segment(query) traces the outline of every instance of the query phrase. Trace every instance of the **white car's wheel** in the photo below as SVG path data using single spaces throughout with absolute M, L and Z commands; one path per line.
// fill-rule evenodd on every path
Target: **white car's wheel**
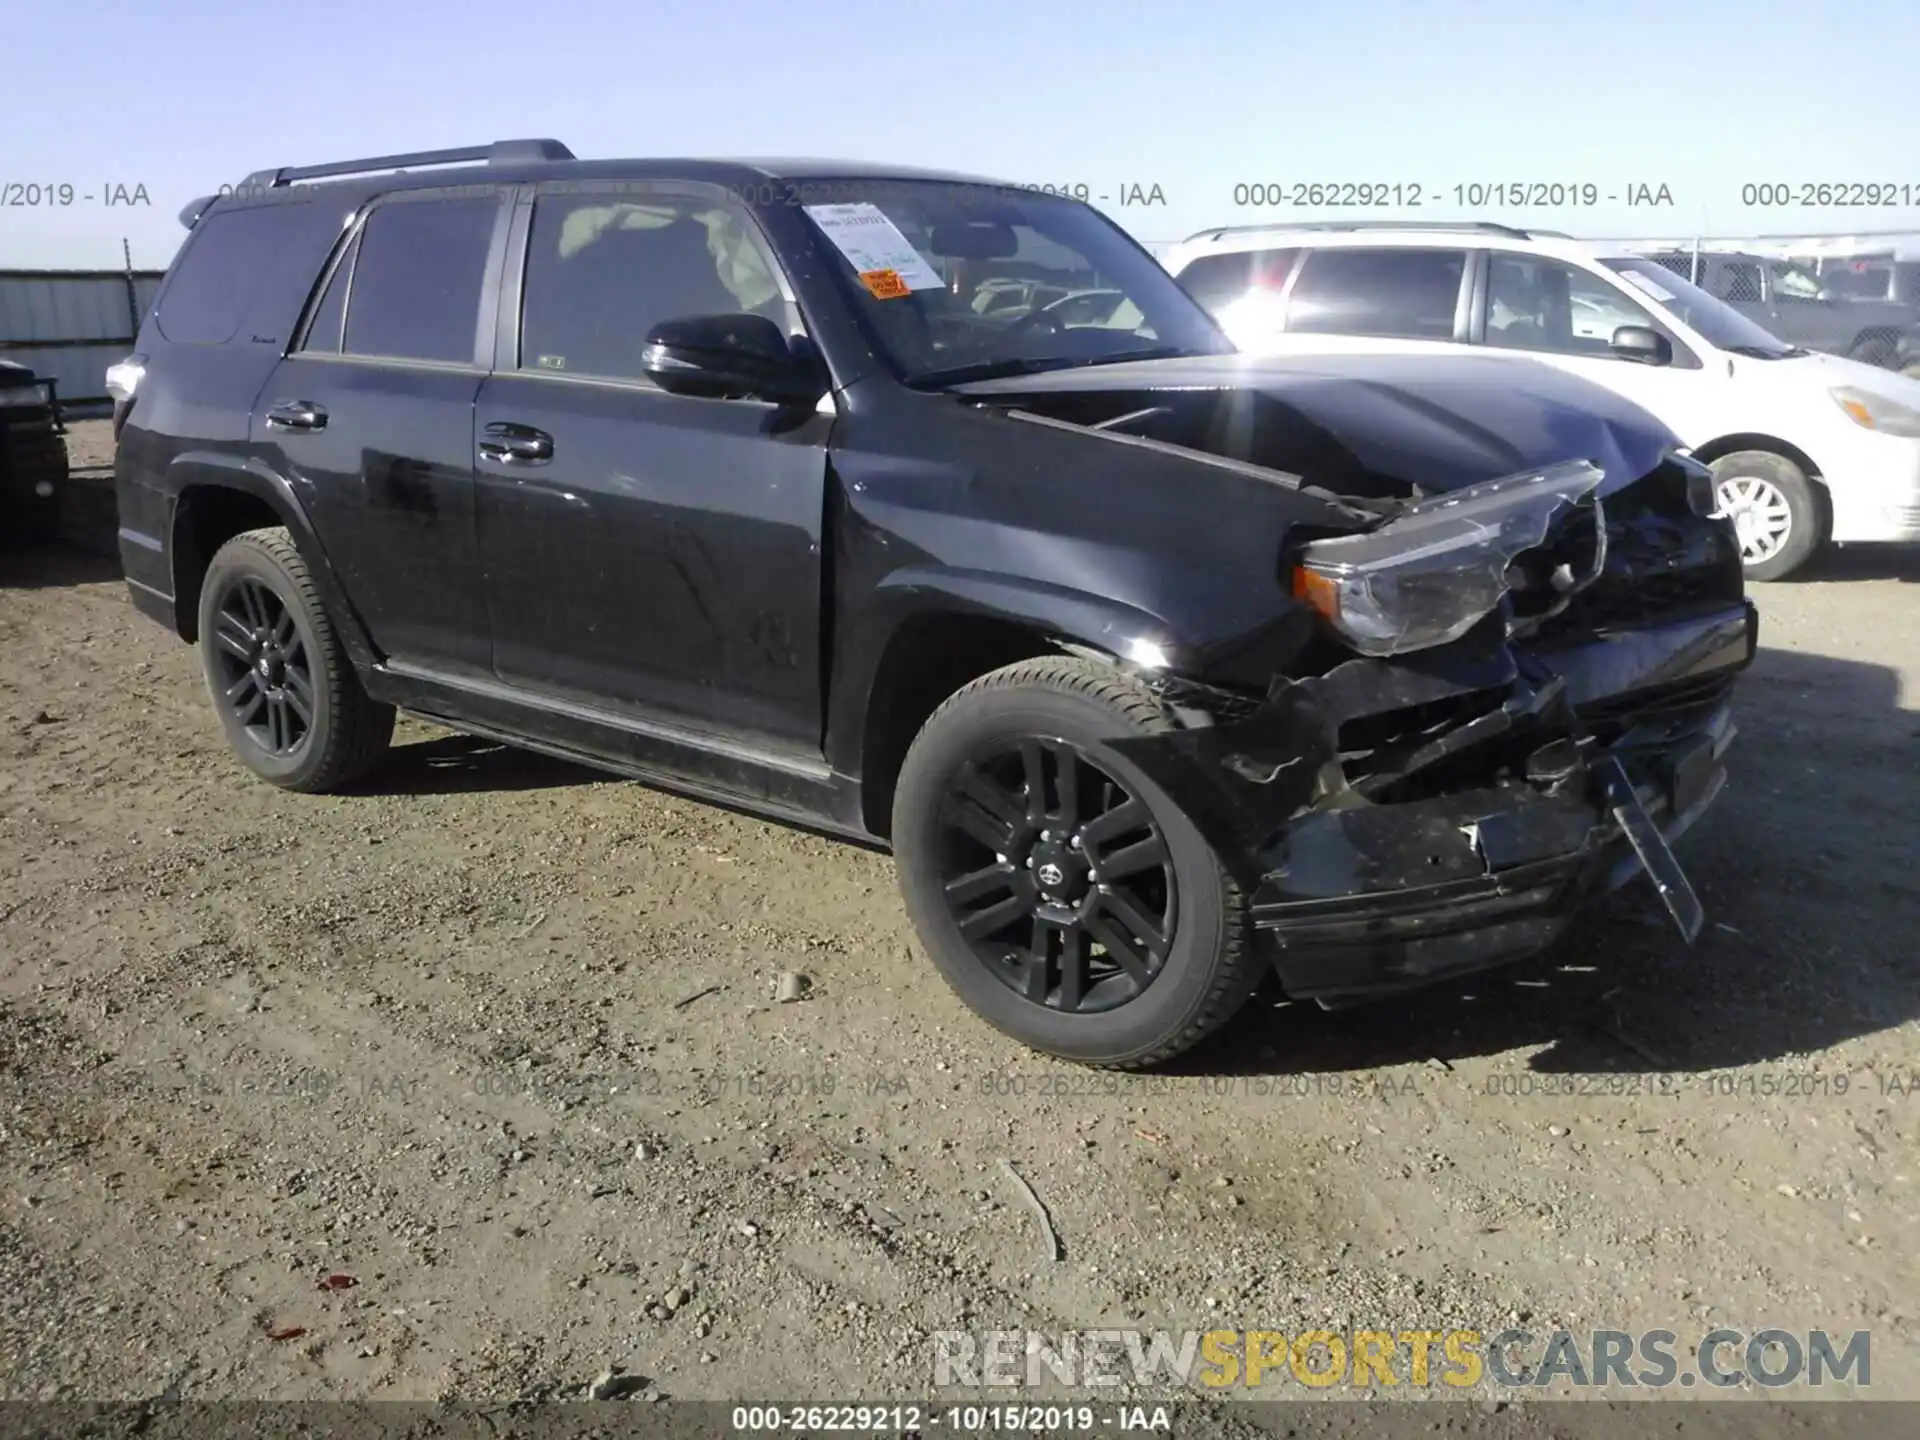
M 1732 521 L 1741 549 L 1743 565 L 1748 578 L 1760 581 L 1780 580 L 1803 565 L 1824 541 L 1825 517 L 1814 486 L 1797 464 L 1771 452 L 1745 451 L 1725 456 L 1713 464 L 1719 512 Z

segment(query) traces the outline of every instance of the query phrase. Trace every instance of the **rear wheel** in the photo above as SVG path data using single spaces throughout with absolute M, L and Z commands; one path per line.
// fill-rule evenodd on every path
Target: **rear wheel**
M 954 991 L 989 1023 L 1037 1050 L 1091 1065 L 1136 1069 L 1165 1061 L 1202 1040 L 1239 1010 L 1259 979 L 1244 898 L 1212 850 L 1177 803 L 1108 742 L 1176 727 L 1143 684 L 1095 662 L 1050 658 L 1021 662 L 976 680 L 952 696 L 930 718 L 907 753 L 896 791 L 892 837 L 903 896 L 922 943 Z
M 323 792 L 349 785 L 376 765 L 390 744 L 396 712 L 368 698 L 343 649 L 309 570 L 285 528 L 248 531 L 229 540 L 215 553 L 202 585 L 199 615 L 199 644 L 209 694 L 230 745 L 252 771 L 279 787 L 302 792 Z
M 1779 580 L 1799 569 L 1820 548 L 1826 537 L 1826 513 L 1816 486 L 1796 464 L 1782 456 L 1762 451 L 1741 451 L 1723 457 L 1712 465 L 1719 509 L 1732 519 L 1740 545 L 1746 577 L 1757 582 Z

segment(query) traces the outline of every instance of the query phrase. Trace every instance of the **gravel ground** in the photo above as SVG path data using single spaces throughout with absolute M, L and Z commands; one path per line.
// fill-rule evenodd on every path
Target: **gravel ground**
M 1758 588 L 1764 650 L 1744 686 L 1732 785 L 1681 851 L 1711 920 L 1689 951 L 1636 884 L 1543 961 L 1411 1000 L 1330 1015 L 1262 994 L 1224 1035 L 1167 1075 L 1109 1077 L 1038 1058 L 984 1028 L 947 993 L 909 937 L 885 857 L 404 719 L 390 766 L 355 796 L 295 797 L 248 777 L 223 747 L 190 650 L 133 612 L 111 563 L 55 547 L 0 562 L 0 1399 L 573 1397 L 612 1368 L 632 1393 L 690 1399 L 902 1397 L 931 1389 L 930 1331 L 1002 1327 L 1674 1329 L 1685 1343 L 1715 1326 L 1873 1332 L 1872 1396 L 1920 1398 L 1920 972 L 1919 555 L 1837 556 L 1805 581 Z M 1006 1160 L 1041 1198 L 1062 1246 L 1054 1261 Z M 104 464 L 111 445 L 91 423 L 72 434 L 75 466 Z M 809 977 L 800 1001 L 773 1003 L 782 971 Z

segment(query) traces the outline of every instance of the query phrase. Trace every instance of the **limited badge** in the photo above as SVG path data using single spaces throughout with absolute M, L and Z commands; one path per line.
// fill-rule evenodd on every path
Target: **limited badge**
M 908 297 L 912 292 L 905 279 L 894 269 L 888 268 L 862 272 L 859 278 L 873 296 L 879 300 Z

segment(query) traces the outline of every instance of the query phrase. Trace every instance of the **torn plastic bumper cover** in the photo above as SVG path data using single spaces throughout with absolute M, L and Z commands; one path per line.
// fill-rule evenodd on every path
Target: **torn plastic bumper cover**
M 1352 565 L 1320 567 L 1341 589 L 1336 602 L 1371 651 L 1310 680 L 1275 680 L 1264 703 L 1239 702 L 1173 679 L 1167 696 L 1197 722 L 1177 731 L 1115 743 L 1183 805 L 1251 896 L 1255 924 L 1275 942 L 1274 961 L 1290 993 L 1331 1005 L 1516 960 L 1551 945 L 1583 902 L 1646 871 L 1682 934 L 1693 941 L 1704 922 L 1700 906 L 1668 844 L 1710 805 L 1727 777 L 1721 758 L 1734 734 L 1725 686 L 1752 657 L 1757 627 L 1750 603 L 1683 618 L 1651 615 L 1643 643 L 1622 647 L 1616 637 L 1558 652 L 1550 665 L 1511 642 L 1524 625 L 1479 625 L 1504 598 L 1494 577 L 1548 536 L 1550 516 L 1588 499 L 1596 476 L 1565 470 L 1526 500 L 1471 505 L 1456 517 L 1425 506 L 1407 553 L 1420 573 L 1418 606 L 1434 639 L 1412 649 L 1385 632 L 1406 590 L 1391 561 L 1393 522 L 1347 543 Z M 1613 720 L 1604 738 L 1583 720 L 1575 702 L 1604 701 Z M 1552 587 L 1571 594 L 1590 567 L 1583 556 Z M 1475 623 L 1447 619 L 1449 593 Z

